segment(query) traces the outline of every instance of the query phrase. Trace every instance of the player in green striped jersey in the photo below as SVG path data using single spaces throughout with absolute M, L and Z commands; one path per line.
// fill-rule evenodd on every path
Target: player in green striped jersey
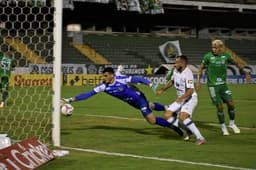
M 235 133 L 240 133 L 240 129 L 236 126 L 235 121 L 235 109 L 233 101 L 231 92 L 228 87 L 226 81 L 227 73 L 227 64 L 235 64 L 245 75 L 248 82 L 251 78 L 249 72 L 243 69 L 243 66 L 241 65 L 227 53 L 224 51 L 225 45 L 221 40 L 212 40 L 212 51 L 205 54 L 203 58 L 202 62 L 199 68 L 197 82 L 197 89 L 201 88 L 201 82 L 200 82 L 204 69 L 206 70 L 207 78 L 207 85 L 210 96 L 213 103 L 216 106 L 218 118 L 221 125 L 221 130 L 222 128 L 223 135 L 229 135 L 228 129 L 226 128 L 223 109 L 223 103 L 227 103 L 229 118 L 230 119 L 229 126 Z
M 10 58 L 5 55 L 1 55 L 3 56 L 0 56 L 0 90 L 2 99 L 1 100 L 0 104 L 0 108 L 2 108 L 6 105 L 6 101 L 8 97 L 9 81 L 11 74 L 12 71 L 16 65 L 16 61 L 15 60 Z

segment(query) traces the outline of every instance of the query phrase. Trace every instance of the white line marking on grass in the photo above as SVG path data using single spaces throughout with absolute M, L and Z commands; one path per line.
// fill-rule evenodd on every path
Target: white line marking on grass
M 200 162 L 195 162 L 182 160 L 166 158 L 157 157 L 145 156 L 137 155 L 133 154 L 129 154 L 113 152 L 100 151 L 91 149 L 87 149 L 70 147 L 61 146 L 61 148 L 70 150 L 74 150 L 79 151 L 93 153 L 105 155 L 122 157 L 126 157 L 142 159 L 153 160 L 169 162 L 173 162 L 186 164 L 202 166 L 212 167 L 216 167 L 229 169 L 238 170 L 256 170 L 256 169 L 253 169 L 241 167 L 237 167 L 225 165 L 216 164 Z
M 128 117 L 114 116 L 98 115 L 90 114 L 84 114 L 85 116 L 92 117 L 107 118 L 113 119 L 128 120 L 145 120 L 141 118 L 130 118 Z M 206 123 L 204 124 L 212 126 L 216 127 L 218 127 L 221 125 L 214 123 Z M 240 129 L 249 130 L 256 129 L 256 128 L 243 127 L 239 127 Z
M 131 118 L 127 117 L 113 116 L 99 115 L 88 114 L 84 114 L 85 116 L 92 117 L 107 118 L 115 119 L 130 120 L 145 120 L 141 118 Z

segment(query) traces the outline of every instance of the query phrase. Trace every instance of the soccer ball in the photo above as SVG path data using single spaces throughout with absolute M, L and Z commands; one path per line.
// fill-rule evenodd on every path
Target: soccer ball
M 67 103 L 61 106 L 61 113 L 66 116 L 71 116 L 74 110 L 74 107 L 70 104 Z

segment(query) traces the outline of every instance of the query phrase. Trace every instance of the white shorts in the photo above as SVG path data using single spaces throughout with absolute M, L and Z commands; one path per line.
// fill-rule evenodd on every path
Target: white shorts
M 198 101 L 197 95 L 193 95 L 191 98 L 183 103 L 180 104 L 176 102 L 176 101 L 169 105 L 167 109 L 168 111 L 175 112 L 178 114 L 181 112 L 185 112 L 189 114 L 191 118 L 192 116 L 192 114 L 194 110 L 197 105 Z

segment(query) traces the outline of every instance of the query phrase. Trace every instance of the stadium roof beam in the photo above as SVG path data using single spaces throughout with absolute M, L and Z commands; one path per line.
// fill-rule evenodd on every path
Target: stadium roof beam
M 173 1 L 167 0 L 162 0 L 163 5 L 167 5 L 169 6 L 165 6 L 165 9 L 171 8 L 178 9 L 190 9 L 205 10 L 209 11 L 213 10 L 226 11 L 230 11 L 247 12 L 256 12 L 256 5 L 248 4 L 241 4 L 229 3 L 211 2 L 197 2 L 193 1 L 177 0 L 171 0 Z

